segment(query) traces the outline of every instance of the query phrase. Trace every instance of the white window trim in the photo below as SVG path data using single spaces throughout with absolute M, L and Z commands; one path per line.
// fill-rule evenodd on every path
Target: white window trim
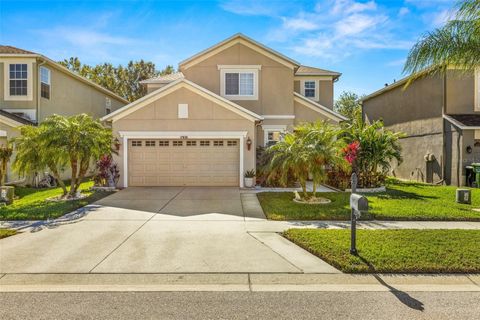
M 476 68 L 474 72 L 474 107 L 475 111 L 480 111 L 480 68 Z
M 287 125 L 262 125 L 262 129 L 264 132 L 264 146 L 267 146 L 268 142 L 268 133 L 271 132 L 276 131 L 280 131 L 284 134 L 287 130 Z
M 303 79 L 301 82 L 301 89 L 302 95 L 309 99 L 316 101 L 319 101 L 319 81 L 315 79 Z M 310 97 L 306 97 L 305 90 L 305 82 L 315 82 L 315 96 L 314 98 Z
M 248 133 L 247 131 L 180 131 L 119 131 L 119 134 L 122 139 L 123 147 L 123 186 L 124 188 L 128 187 L 128 145 L 129 139 L 181 139 L 185 137 L 199 139 L 239 139 L 239 146 L 240 150 L 239 154 L 239 187 L 244 188 L 244 167 L 245 139 Z
M 258 100 L 259 70 L 261 70 L 261 66 L 253 65 L 218 65 L 218 69 L 220 70 L 220 95 L 225 98 L 229 100 Z M 249 96 L 243 95 L 225 95 L 225 73 L 253 73 L 254 82 L 253 95 Z
M 35 59 L 1 59 L 0 62 L 4 64 L 4 101 L 33 101 L 33 64 L 35 61 Z M 10 93 L 10 76 L 9 72 L 11 64 L 27 64 L 27 96 L 15 96 L 17 95 L 11 96 Z

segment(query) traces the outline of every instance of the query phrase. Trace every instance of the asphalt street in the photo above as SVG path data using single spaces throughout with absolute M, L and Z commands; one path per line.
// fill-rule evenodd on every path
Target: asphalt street
M 479 319 L 480 311 L 480 292 L 415 292 L 411 293 L 373 292 L 163 292 L 107 292 L 84 293 L 0 293 L 0 319 L 7 319 L 219 319 L 390 319 Z

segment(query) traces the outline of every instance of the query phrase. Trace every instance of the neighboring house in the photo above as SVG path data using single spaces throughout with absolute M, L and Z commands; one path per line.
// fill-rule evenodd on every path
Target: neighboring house
M 413 82 L 405 88 L 408 79 L 404 79 L 388 86 L 368 96 L 363 99 L 363 114 L 367 121 L 382 119 L 386 127 L 392 130 L 405 132 L 408 136 L 402 140 L 404 162 L 399 166 L 393 168 L 392 174 L 400 178 L 416 180 L 431 183 L 443 183 L 457 185 L 465 185 L 466 179 L 466 166 L 474 162 L 480 162 L 480 73 L 468 72 L 453 69 L 449 69 L 445 75 L 438 74 L 430 76 L 425 76 Z
M 50 115 L 57 114 L 68 116 L 82 113 L 86 113 L 99 118 L 126 105 L 128 101 L 108 90 L 74 73 L 57 63 L 42 55 L 10 46 L 0 45 L 0 144 L 5 144 L 7 140 L 15 137 L 19 134 L 18 127 L 24 125 L 36 125 Z M 11 171 L 7 175 L 11 175 Z
M 120 181 L 121 186 L 243 186 L 243 174 L 247 170 L 256 168 L 256 148 L 278 142 L 282 133 L 292 129 L 297 123 L 327 120 L 337 124 L 346 118 L 333 111 L 333 86 L 341 74 L 321 69 L 302 66 L 297 62 L 241 34 L 237 34 L 181 62 L 177 73 L 150 79 L 142 82 L 150 94 L 102 118 L 112 126 L 113 132 L 120 142 L 120 150 L 116 159 L 120 167 L 122 177 Z

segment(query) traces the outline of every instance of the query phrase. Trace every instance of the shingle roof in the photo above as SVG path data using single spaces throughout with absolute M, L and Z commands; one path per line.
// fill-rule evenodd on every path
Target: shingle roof
M 295 74 L 296 75 L 327 75 L 331 76 L 338 77 L 342 74 L 340 73 L 328 70 L 318 68 L 314 67 L 306 66 L 301 65 L 297 70 Z
M 15 47 L 6 45 L 0 45 L 0 54 L 36 54 L 33 52 L 29 51 Z
M 480 127 L 480 115 L 476 114 L 458 114 L 456 115 L 447 115 L 458 122 L 467 127 Z
M 142 83 L 169 83 L 175 81 L 179 79 L 183 79 L 184 77 L 183 73 L 181 72 L 175 72 L 177 73 L 166 74 L 168 75 L 163 75 L 148 79 L 139 82 Z
M 0 109 L 0 115 L 15 121 L 24 124 L 33 125 L 37 124 L 34 122 L 19 116 L 11 113 L 4 110 Z

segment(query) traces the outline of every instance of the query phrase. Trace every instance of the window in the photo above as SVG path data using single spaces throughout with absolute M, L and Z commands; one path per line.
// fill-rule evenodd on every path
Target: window
M 227 146 L 237 146 L 237 141 L 235 140 L 231 140 L 227 141 Z
M 186 144 L 188 146 L 196 146 L 197 145 L 197 141 L 187 141 Z
M 220 91 L 222 96 L 231 100 L 258 100 L 258 85 L 259 71 L 261 66 L 219 65 L 218 67 L 220 71 Z
M 281 132 L 279 131 L 268 131 L 267 134 L 267 146 L 270 146 L 275 144 L 279 141 L 281 140 Z
M 213 145 L 216 146 L 222 146 L 224 145 L 224 141 L 220 140 L 215 140 L 214 142 L 213 140 Z
M 148 140 L 145 142 L 145 146 L 148 147 L 154 147 L 156 144 L 154 140 Z
M 105 110 L 107 115 L 111 113 L 111 99 L 109 97 L 105 97 Z
M 163 147 L 168 146 L 169 146 L 169 141 L 167 140 L 160 140 L 159 142 L 159 146 Z
M 288 126 L 284 125 L 262 125 L 262 128 L 264 132 L 264 146 L 267 147 L 275 144 L 283 139 L 283 135 L 286 131 Z
M 210 146 L 210 141 L 206 140 L 201 140 L 200 142 L 200 146 Z
M 27 89 L 28 89 L 27 85 L 28 75 L 27 68 L 27 64 L 9 64 L 9 74 L 10 96 L 27 96 Z
M 312 98 L 316 98 L 316 81 L 305 81 L 304 84 L 304 93 L 305 97 Z
M 41 89 L 41 97 L 46 99 L 50 99 L 51 76 L 51 74 L 50 70 L 44 67 L 40 67 L 40 71 Z
M 225 95 L 230 96 L 254 96 L 254 73 L 248 73 L 225 73 Z
M 138 140 L 133 140 L 132 143 L 132 147 L 141 147 L 142 145 L 142 141 Z
M 173 142 L 173 146 L 183 146 L 183 141 L 176 140 L 174 141 Z

